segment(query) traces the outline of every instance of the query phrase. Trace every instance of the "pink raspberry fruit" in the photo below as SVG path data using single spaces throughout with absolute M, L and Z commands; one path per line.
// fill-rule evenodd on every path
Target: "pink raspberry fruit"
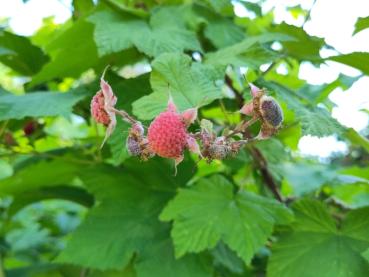
M 104 103 L 104 95 L 102 91 L 100 91 L 92 98 L 91 105 L 91 112 L 92 116 L 98 124 L 99 123 L 100 123 L 106 126 L 108 126 L 110 122 L 110 118 L 106 111 L 105 112 Z
M 163 112 L 156 117 L 149 127 L 148 132 L 148 139 L 150 147 L 156 154 L 162 157 L 175 159 L 182 156 L 183 152 L 187 145 L 187 138 L 188 136 L 185 123 L 184 122 L 181 115 L 170 109 L 167 111 Z
M 197 116 L 197 108 L 192 108 L 187 110 L 180 114 L 177 109 L 171 97 L 170 97 L 166 111 L 159 114 L 150 125 L 148 131 L 148 137 L 149 148 L 153 153 L 165 158 L 175 159 L 175 170 L 179 163 L 183 160 L 184 156 L 183 153 L 186 148 L 195 153 L 201 155 L 198 143 L 187 131 L 187 127 L 194 122 Z

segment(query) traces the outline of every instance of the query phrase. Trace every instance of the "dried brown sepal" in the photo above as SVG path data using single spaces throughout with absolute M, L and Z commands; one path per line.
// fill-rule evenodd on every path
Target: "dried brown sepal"
M 132 156 L 135 156 L 140 157 L 141 160 L 146 161 L 152 157 L 154 156 L 154 154 L 152 150 L 151 150 L 147 139 L 144 135 L 144 129 L 141 123 L 137 122 L 132 125 L 132 126 L 129 131 L 129 134 L 127 138 L 126 145 L 128 153 Z

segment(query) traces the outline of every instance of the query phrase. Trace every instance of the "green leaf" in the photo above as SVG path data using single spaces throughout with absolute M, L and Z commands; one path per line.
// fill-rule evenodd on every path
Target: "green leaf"
M 186 22 L 182 19 L 185 12 L 186 12 L 187 6 L 169 6 L 167 7 L 161 7 L 154 10 L 150 19 L 150 25 L 142 35 L 135 36 L 135 44 L 138 50 L 146 54 L 146 55 L 156 57 L 163 53 L 170 52 L 182 52 L 186 50 L 198 51 L 202 51 L 201 45 L 197 39 L 196 34 L 186 28 Z
M 120 0 L 102 0 L 102 1 L 124 15 L 128 14 L 127 13 L 138 16 L 144 18 L 148 17 L 148 12 L 142 8 L 137 6 L 135 2 L 123 2 Z M 145 2 L 144 6 L 146 4 Z
M 36 73 L 41 69 L 42 65 L 48 61 L 48 57 L 42 52 L 42 50 L 32 44 L 31 43 L 28 38 L 20 36 L 1 30 L 0 31 L 0 62 L 8 66 L 21 74 L 28 76 L 34 75 Z
M 292 216 L 288 209 L 276 201 L 266 198 L 244 191 L 234 194 L 232 184 L 223 177 L 219 175 L 215 175 L 208 179 L 201 179 L 195 186 L 188 189 L 181 189 L 175 198 L 168 204 L 160 215 L 160 219 L 164 221 L 174 220 L 171 234 L 174 242 L 176 257 L 181 257 L 185 254 L 191 252 L 197 253 L 206 249 L 210 249 L 215 247 L 217 243 L 221 240 L 233 250 L 247 263 L 249 263 L 254 254 L 263 246 L 272 232 L 274 224 L 279 223 L 284 224 L 289 222 Z
M 4 160 L 0 160 L 0 180 L 11 176 L 13 173 L 13 169 L 12 167 L 9 163 Z
M 244 32 L 239 26 L 235 25 L 232 21 L 222 18 L 217 20 L 211 21 L 209 23 L 205 29 L 204 34 L 217 48 L 221 48 L 229 46 L 239 42 L 244 38 Z
M 238 257 L 237 257 L 236 253 L 228 248 L 225 244 L 221 242 L 216 247 L 211 253 L 214 258 L 214 264 L 223 266 L 227 268 L 232 272 L 240 274 L 242 274 L 244 270 L 244 264 L 242 260 Z
M 94 8 L 94 4 L 93 0 L 73 0 L 73 17 L 76 18 L 82 17 L 84 16 Z
M 200 51 L 201 47 L 194 33 L 186 29 L 185 24 L 172 19 L 181 18 L 183 7 L 164 7 L 155 10 L 150 19 L 150 26 L 143 19 L 126 14 L 122 16 L 112 12 L 104 11 L 96 13 L 90 16 L 89 20 L 95 24 L 94 38 L 99 52 L 99 56 L 121 51 L 130 47 L 135 46 L 142 52 L 150 56 L 157 56 L 165 52 L 180 52 L 184 50 L 195 50 Z
M 203 106 L 222 96 L 220 87 L 215 84 L 217 80 L 223 79 L 222 72 L 212 67 L 195 62 L 191 64 L 191 58 L 183 54 L 172 54 L 168 53 L 160 56 L 152 63 L 153 70 L 151 74 L 151 83 L 154 93 L 143 97 L 133 103 L 133 111 L 135 115 L 142 119 L 148 120 L 153 118 L 162 111 L 165 110 L 170 93 L 180 111 L 190 108 Z
M 160 211 L 170 197 L 174 194 L 174 190 L 177 185 L 186 182 L 190 177 L 175 179 L 171 176 L 171 172 L 165 164 L 152 161 L 151 164 L 146 164 L 139 168 L 139 163 L 129 164 L 125 170 L 108 167 L 98 167 L 86 168 L 81 174 L 81 178 L 90 192 L 94 194 L 99 204 L 90 210 L 85 220 L 78 229 L 74 232 L 65 249 L 57 259 L 58 262 L 70 263 L 101 270 L 114 269 L 122 269 L 127 266 L 135 253 L 139 258 L 135 260 L 134 266 L 138 276 L 210 276 L 199 259 L 189 256 L 179 260 L 175 260 L 169 238 L 168 225 L 159 222 L 157 218 Z M 131 171 L 133 167 L 136 171 Z
M 47 263 L 39 263 L 34 265 L 21 267 L 12 268 L 5 271 L 6 272 L 6 276 L 13 277 L 34 276 L 44 277 L 48 276 L 53 277 L 60 276 L 59 270 L 60 266 L 60 265 L 51 264 Z
M 321 62 L 320 50 L 325 44 L 324 39 L 308 35 L 303 28 L 287 24 L 283 22 L 283 23 L 275 26 L 272 30 L 278 33 L 282 33 L 295 38 L 295 41 L 282 41 L 283 49 L 286 54 L 295 58 L 299 60 L 308 60 L 314 62 Z
M 97 50 L 93 38 L 93 24 L 87 22 L 79 19 L 78 21 L 65 30 L 55 39 L 50 42 L 46 47 L 46 51 L 51 57 L 51 61 L 44 66 L 32 79 L 31 86 L 56 78 L 67 77 L 79 77 L 80 74 L 96 64 L 98 61 Z
M 84 94 L 75 92 L 62 93 L 52 92 L 35 92 L 19 96 L 14 95 L 12 94 L 0 95 L 0 120 L 15 119 L 21 119 L 28 116 L 32 117 L 66 115 L 70 114 L 73 106 L 85 96 Z
M 337 202 L 342 203 L 347 207 L 354 209 L 362 207 L 369 207 L 369 189 L 368 182 L 369 184 L 369 179 L 362 182 L 359 181 L 352 184 L 342 184 L 333 187 L 331 192 L 332 196 Z
M 286 179 L 293 189 L 294 195 L 300 196 L 318 189 L 323 185 L 332 181 L 337 177 L 337 172 L 328 166 L 321 164 L 311 164 L 299 162 L 295 163 L 285 163 L 279 166 L 282 176 Z
M 83 167 L 60 159 L 56 160 L 50 161 L 42 161 L 25 167 L 16 171 L 11 177 L 1 180 L 0 181 L 0 195 L 17 195 L 26 194 L 41 188 L 51 187 L 61 185 L 66 185 L 71 184 L 76 174 Z
M 361 135 L 353 129 L 351 128 L 350 128 L 346 130 L 345 135 L 351 142 L 352 144 L 356 146 L 360 146 L 364 149 L 369 153 L 369 140 Z
M 349 212 L 343 221 L 341 226 L 337 228 L 335 222 L 326 209 L 320 202 L 313 200 L 305 199 L 300 201 L 293 205 L 296 217 L 296 221 L 291 232 L 287 233 L 276 243 L 272 246 L 272 255 L 269 261 L 267 271 L 269 277 L 293 277 L 297 276 L 306 277 L 319 276 L 323 277 L 340 276 L 364 277 L 369 275 L 369 263 L 360 255 L 369 247 L 368 227 L 369 229 L 369 220 L 368 216 L 369 208 L 363 208 Z
M 236 44 L 205 55 L 205 62 L 209 64 L 226 66 L 230 65 L 239 66 L 250 66 L 254 68 L 267 61 L 271 62 L 270 58 L 274 59 L 277 55 L 270 50 L 261 46 L 261 44 L 274 42 L 275 41 L 279 41 L 294 40 L 291 36 L 284 35 L 284 34 L 271 33 L 267 33 L 262 35 L 250 37 L 243 40 L 243 41 Z
M 127 14 L 123 16 L 116 13 L 105 10 L 100 12 L 95 13 L 88 17 L 88 21 L 92 22 L 95 26 L 94 35 L 94 39 L 97 46 L 99 56 L 103 56 L 112 53 L 117 52 L 133 47 L 134 35 L 141 35 L 147 27 L 145 22 L 141 19 Z
M 113 133 L 109 139 L 108 139 L 107 143 L 110 147 L 110 149 L 112 156 L 111 158 L 114 165 L 118 165 L 120 164 L 130 156 L 127 150 L 126 146 L 126 142 L 128 135 L 128 131 L 131 125 L 118 118 L 116 127 Z
M 369 28 L 369 16 L 367 17 L 358 18 L 355 24 L 355 29 L 353 33 L 353 35 L 354 35 L 365 29 Z
M 330 94 L 332 91 L 338 87 L 343 88 L 341 89 L 346 90 L 352 86 L 360 77 L 353 77 L 347 76 L 343 74 L 340 74 L 334 82 L 328 84 L 318 85 L 309 85 L 307 84 L 302 87 L 298 92 L 305 96 L 311 101 L 314 103 L 320 103 L 324 101 Z
M 362 252 L 362 256 L 369 262 L 369 247 L 363 254 Z
M 230 10 L 231 12 L 232 10 L 232 4 L 227 0 L 207 0 L 204 2 L 208 2 L 211 7 L 217 12 L 220 13 L 224 13 L 228 14 Z
M 72 163 L 66 156 L 50 161 L 40 161 L 36 163 L 31 161 L 32 164 L 19 169 L 10 177 L 0 180 L 0 196 L 12 196 L 13 200 L 8 211 L 9 215 L 12 215 L 27 205 L 36 202 L 47 199 L 63 199 L 75 202 L 85 206 L 91 206 L 93 203 L 93 198 L 82 189 L 74 186 L 73 182 L 77 173 L 83 169 L 82 165 Z M 64 157 L 68 161 L 63 160 Z
M 244 6 L 244 7 L 250 11 L 254 12 L 257 17 L 262 17 L 262 9 L 260 5 L 258 4 L 247 1 L 243 1 L 239 3 Z
M 359 70 L 364 74 L 369 75 L 369 53 L 365 52 L 355 52 L 347 54 L 346 54 L 328 57 L 326 60 L 330 60 L 338 62 L 355 68 Z
M 326 136 L 333 134 L 341 134 L 343 131 L 343 127 L 330 115 L 328 111 L 318 107 L 313 109 L 303 108 L 296 113 L 300 119 L 302 126 L 302 131 L 303 135 L 309 135 L 321 137 Z
M 189 15 L 191 18 L 189 23 L 196 25 L 195 29 L 200 30 L 204 27 L 204 34 L 206 38 L 210 40 L 213 45 L 218 48 L 226 47 L 232 45 L 241 41 L 245 38 L 244 30 L 229 19 L 221 16 L 217 13 L 211 10 L 204 6 L 200 5 L 193 5 L 191 12 Z M 205 24 L 205 27 L 202 26 Z

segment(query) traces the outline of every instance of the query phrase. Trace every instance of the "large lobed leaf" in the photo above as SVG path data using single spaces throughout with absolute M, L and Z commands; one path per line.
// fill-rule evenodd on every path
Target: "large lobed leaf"
M 17 169 L 13 175 L 0 181 L 0 196 L 12 196 L 13 200 L 9 209 L 9 214 L 13 214 L 27 205 L 39 201 L 46 199 L 64 199 L 76 202 L 86 206 L 91 206 L 94 200 L 83 190 L 73 184 L 77 174 L 83 170 L 84 165 L 74 163 L 66 156 L 50 161 L 42 160 L 36 162 L 32 160 L 26 161 L 26 164 L 21 164 L 21 168 Z
M 238 43 L 221 49 L 215 52 L 212 52 L 205 55 L 205 62 L 212 65 L 220 65 L 225 66 L 229 65 L 240 66 L 249 66 L 253 68 L 258 68 L 261 64 L 269 62 L 276 58 L 278 55 L 270 50 L 262 47 L 262 44 L 266 43 L 270 43 L 276 41 L 287 41 L 294 40 L 294 38 L 290 36 L 284 34 L 272 33 L 267 33 L 262 35 L 250 37 L 245 39 Z
M 195 26 L 196 29 L 201 29 L 205 24 L 204 31 L 204 36 L 217 48 L 221 48 L 226 47 L 232 45 L 241 41 L 245 38 L 245 32 L 230 19 L 221 16 L 210 9 L 200 4 L 196 4 L 192 6 L 192 9 L 188 16 L 190 24 Z
M 272 248 L 272 255 L 269 261 L 267 271 L 269 277 L 293 277 L 297 276 L 306 277 L 320 276 L 325 277 L 337 276 L 344 277 L 363 277 L 369 275 L 369 262 L 361 254 L 369 248 L 369 208 L 363 208 L 349 212 L 341 224 L 337 227 L 335 221 L 329 214 L 326 208 L 319 201 L 308 199 L 298 201 L 293 207 L 296 215 L 296 221 L 293 226 L 293 230 L 282 237 Z
M 191 59 L 189 56 L 182 54 L 167 53 L 160 56 L 154 60 L 152 64 L 153 70 L 151 74 L 151 83 L 154 93 L 143 97 L 133 103 L 133 113 L 141 119 L 149 120 L 165 109 L 170 94 L 173 98 L 175 103 L 181 111 L 189 108 L 200 107 L 209 103 L 214 100 L 222 97 L 221 88 L 216 85 L 216 81 L 223 78 L 223 71 L 210 66 L 195 62 L 191 64 Z
M 201 179 L 194 187 L 187 189 L 181 189 L 177 195 L 166 207 L 160 215 L 161 220 L 168 221 L 173 220 L 172 238 L 173 239 L 177 257 L 181 257 L 185 254 L 191 252 L 197 253 L 203 250 L 215 247 L 217 243 L 221 240 L 225 243 L 233 250 L 247 263 L 249 263 L 254 254 L 263 246 L 272 232 L 274 224 L 286 224 L 291 220 L 292 215 L 286 207 L 276 201 L 244 191 L 240 191 L 234 195 L 232 184 L 219 174 L 207 179 Z
M 159 222 L 158 215 L 165 204 L 174 193 L 175 187 L 186 182 L 190 176 L 189 172 L 184 168 L 185 174 L 176 179 L 171 176 L 171 170 L 165 163 L 152 161 L 148 164 L 126 163 L 124 170 L 107 167 L 98 167 L 86 168 L 80 175 L 85 185 L 92 194 L 94 194 L 99 204 L 91 209 L 82 225 L 74 232 L 65 249 L 56 261 L 104 270 L 111 269 L 122 269 L 128 265 L 135 254 L 134 265 L 137 276 L 210 276 L 207 267 L 202 264 L 200 259 L 190 256 L 177 260 L 175 259 L 169 237 L 169 226 Z
M 48 57 L 42 52 L 42 50 L 31 44 L 30 40 L 28 38 L 20 36 L 1 30 L 0 31 L 0 62 L 8 66 L 14 70 L 18 72 L 27 76 L 30 76 L 36 73 L 41 69 L 42 65 L 48 61 Z
M 119 15 L 111 11 L 103 11 L 91 15 L 88 20 L 95 24 L 94 38 L 98 49 L 99 56 L 121 51 L 134 46 L 140 51 L 149 56 L 157 56 L 166 52 L 181 52 L 184 50 L 201 50 L 201 47 L 194 33 L 186 29 L 185 23 L 181 20 L 183 11 L 187 7 L 183 6 L 173 6 L 171 7 L 164 7 L 156 9 L 151 16 L 149 24 L 141 18 L 127 14 Z
M 98 63 L 98 58 L 96 46 L 93 39 L 93 24 L 89 23 L 82 19 L 80 19 L 68 28 L 57 31 L 59 32 L 55 39 L 49 42 L 45 47 L 46 51 L 51 57 L 51 61 L 45 65 L 43 67 L 32 79 L 31 85 L 36 85 L 55 78 L 70 77 L 79 77 L 80 74 Z

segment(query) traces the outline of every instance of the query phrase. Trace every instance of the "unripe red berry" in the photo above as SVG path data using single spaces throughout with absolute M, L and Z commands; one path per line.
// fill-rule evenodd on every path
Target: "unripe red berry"
M 38 125 L 36 121 L 30 121 L 26 123 L 23 128 L 23 133 L 24 131 L 25 136 L 29 136 L 33 134 L 36 130 Z

